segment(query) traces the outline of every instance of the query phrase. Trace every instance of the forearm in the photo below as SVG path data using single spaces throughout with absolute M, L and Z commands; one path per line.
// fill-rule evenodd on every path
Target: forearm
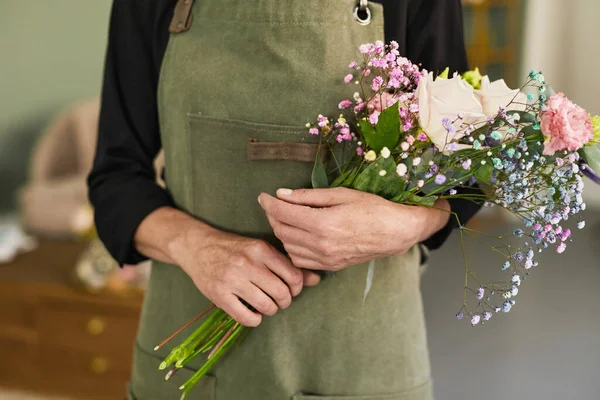
M 150 214 L 143 220 L 136 231 L 134 238 L 134 244 L 138 252 L 152 259 L 172 264 L 178 264 L 184 250 L 192 237 L 196 238 L 209 235 L 215 229 L 204 223 L 181 211 L 171 207 L 161 207 Z

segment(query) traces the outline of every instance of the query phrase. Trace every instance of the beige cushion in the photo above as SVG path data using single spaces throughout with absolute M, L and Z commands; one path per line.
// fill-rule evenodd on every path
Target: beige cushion
M 33 152 L 28 183 L 18 192 L 18 200 L 21 222 L 25 230 L 39 234 L 72 236 L 71 221 L 76 210 L 87 204 L 87 176 L 91 169 L 95 152 L 100 104 L 100 98 L 94 98 L 74 105 L 62 113 L 49 125 L 36 144 Z

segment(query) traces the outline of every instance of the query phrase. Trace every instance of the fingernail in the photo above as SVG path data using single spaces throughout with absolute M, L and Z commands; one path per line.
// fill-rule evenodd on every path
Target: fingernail
M 261 202 L 261 197 L 259 194 L 257 201 L 258 199 L 258 203 L 261 205 L 262 205 Z
M 285 188 L 280 188 L 282 189 L 278 189 L 277 194 L 283 196 L 290 196 L 293 192 L 293 190 Z

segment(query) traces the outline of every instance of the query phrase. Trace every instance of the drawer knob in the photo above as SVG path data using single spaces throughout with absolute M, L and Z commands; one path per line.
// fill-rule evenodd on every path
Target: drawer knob
M 89 334 L 94 335 L 99 335 L 103 333 L 105 329 L 105 323 L 103 319 L 98 317 L 94 317 L 89 320 L 87 324 L 87 330 Z
M 97 374 L 102 374 L 106 372 L 108 368 L 108 361 L 106 358 L 102 357 L 94 357 L 91 362 L 90 369 L 91 367 L 92 373 L 93 372 Z

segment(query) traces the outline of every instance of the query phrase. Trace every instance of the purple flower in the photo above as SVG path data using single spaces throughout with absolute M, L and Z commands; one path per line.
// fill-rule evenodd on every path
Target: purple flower
M 435 183 L 439 185 L 441 185 L 446 182 L 446 178 L 447 179 L 444 175 L 441 174 L 437 174 L 435 178 Z
M 449 143 L 446 147 L 447 150 L 453 152 L 458 150 L 459 149 L 458 144 L 454 143 Z
M 487 321 L 492 317 L 492 313 L 488 311 L 487 311 L 483 313 L 483 318 L 486 322 Z
M 474 326 L 478 324 L 479 324 L 480 320 L 481 320 L 481 316 L 479 315 L 473 315 L 471 319 L 471 325 Z
M 462 312 L 458 312 L 456 315 L 456 318 L 459 320 L 461 320 L 464 316 Z
M 565 242 L 562 242 L 557 246 L 556 251 L 556 252 L 560 254 L 564 252 L 565 251 L 567 246 Z
M 477 291 L 477 296 L 476 294 L 477 299 L 481 300 L 482 299 L 483 299 L 485 291 L 483 287 L 482 289 L 481 286 Z

